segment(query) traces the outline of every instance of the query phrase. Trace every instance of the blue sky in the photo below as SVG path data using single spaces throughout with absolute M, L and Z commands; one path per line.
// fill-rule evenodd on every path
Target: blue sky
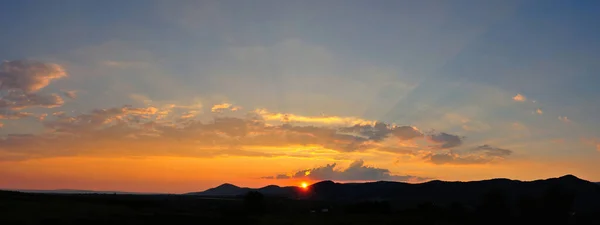
M 600 31 L 594 23 L 600 20 L 600 3 L 591 0 L 571 1 L 546 0 L 540 1 L 256 1 L 43 1 L 5 1 L 0 8 L 0 58 L 8 65 L 25 60 L 57 65 L 66 72 L 64 77 L 52 78 L 34 94 L 48 96 L 53 93 L 63 93 L 62 101 L 51 106 L 34 104 L 24 108 L 4 108 L 5 113 L 25 112 L 32 114 L 15 119 L 3 119 L 0 134 L 7 137 L 14 134 L 50 135 L 52 121 L 62 119 L 51 114 L 59 111 L 73 117 L 92 113 L 96 110 L 127 105 L 138 108 L 170 109 L 168 118 L 187 115 L 205 123 L 217 117 L 244 118 L 260 109 L 272 114 L 259 114 L 266 119 L 279 113 L 299 116 L 296 122 L 308 126 L 331 126 L 326 122 L 306 118 L 342 118 L 346 121 L 378 121 L 389 124 L 413 126 L 422 133 L 425 141 L 408 144 L 386 143 L 386 147 L 421 146 L 409 161 L 403 154 L 391 155 L 367 151 L 344 152 L 321 161 L 296 162 L 297 167 L 285 169 L 300 171 L 336 162 L 365 162 L 370 165 L 386 168 L 395 173 L 412 173 L 424 177 L 464 179 L 506 176 L 527 179 L 535 177 L 577 173 L 585 178 L 600 180 L 600 173 L 593 171 L 594 162 L 600 159 L 600 103 L 598 99 L 600 78 Z M 53 154 L 57 142 L 48 144 L 48 153 L 16 153 L 8 140 L 0 148 L 0 159 L 19 155 L 20 160 L 51 157 L 73 157 L 74 153 Z M 430 150 L 441 132 L 463 138 L 459 146 L 441 151 Z M 468 155 L 475 150 L 494 151 L 480 146 L 511 150 L 511 154 L 489 160 L 482 155 Z M 479 173 L 463 166 L 452 174 L 440 174 L 452 164 L 486 164 L 490 169 Z M 535 165 L 536 171 L 523 173 L 497 169 L 517 165 L 518 169 Z M 226 112 L 211 113 L 211 106 L 231 103 Z M 435 154 L 454 157 L 455 161 L 444 162 L 432 160 Z M 438 167 L 419 168 L 416 161 Z M 5 68 L 5 76 L 21 76 Z M 72 92 L 75 96 L 68 97 L 64 92 Z

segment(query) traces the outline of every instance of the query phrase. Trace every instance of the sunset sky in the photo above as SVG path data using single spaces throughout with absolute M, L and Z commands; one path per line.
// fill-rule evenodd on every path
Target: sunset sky
M 474 180 L 500 177 L 529 180 L 572 174 L 593 181 L 600 181 L 600 26 L 600 2 L 591 0 L 485 1 L 310 0 L 304 1 L 216 1 L 86 0 L 38 1 L 25 0 L 0 2 L 0 189 L 75 189 L 181 193 L 203 190 L 226 182 L 241 186 L 296 185 L 324 180 L 351 182 L 390 180 L 416 183 L 431 180 Z

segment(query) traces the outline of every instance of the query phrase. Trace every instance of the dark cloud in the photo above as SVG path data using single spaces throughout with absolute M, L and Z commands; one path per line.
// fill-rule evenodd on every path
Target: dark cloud
M 64 100 L 57 94 L 39 94 L 38 91 L 47 86 L 53 80 L 62 78 L 66 76 L 66 72 L 60 65 L 45 63 L 35 61 L 19 60 L 14 61 L 4 61 L 0 66 L 0 109 L 11 114 L 17 114 L 9 111 L 18 111 L 26 108 L 37 107 L 52 108 L 60 106 L 64 104 Z
M 26 60 L 16 60 L 14 61 L 5 61 L 0 64 L 0 90 L 19 90 L 28 93 L 36 92 L 45 87 L 53 80 L 66 77 L 66 72 L 60 65 Z
M 396 127 L 391 130 L 392 135 L 397 138 L 403 140 L 409 140 L 420 137 L 423 137 L 423 133 L 416 129 L 416 128 L 409 126 L 398 126 L 400 127 Z
M 512 154 L 512 152 L 511 150 L 494 147 L 491 146 L 486 144 L 486 145 L 479 146 L 474 149 L 474 151 L 480 151 L 485 153 L 486 155 L 491 156 L 504 157 L 508 156 Z
M 444 149 L 452 148 L 460 146 L 462 143 L 463 137 L 442 132 L 436 134 L 432 134 L 428 136 L 428 140 L 437 144 L 438 144 L 437 148 Z
M 479 164 L 488 163 L 493 161 L 502 160 L 512 154 L 511 150 L 494 147 L 486 144 L 481 146 L 476 147 L 470 150 L 462 151 L 451 151 L 447 153 L 431 153 L 427 154 L 424 158 L 430 162 L 436 164 Z
M 363 160 L 356 160 L 349 167 L 343 170 L 334 170 L 337 165 L 336 163 L 330 164 L 320 167 L 298 171 L 290 176 L 284 174 L 280 174 L 275 176 L 265 177 L 268 179 L 280 179 L 303 178 L 314 180 L 325 180 L 348 181 L 379 181 L 383 180 L 394 181 L 421 181 L 429 179 L 421 177 L 406 175 L 402 176 L 396 175 L 392 175 L 388 169 L 377 168 L 369 166 L 365 166 Z
M 61 93 L 66 97 L 70 99 L 76 99 L 77 97 L 77 91 L 62 91 Z
M 64 104 L 64 100 L 57 94 L 44 95 L 40 95 L 35 93 L 27 93 L 15 91 L 10 91 L 5 95 L 0 98 L 0 109 L 11 110 L 19 110 L 32 107 L 38 107 L 51 108 L 58 107 Z
M 367 125 L 362 125 L 358 124 L 351 127 L 343 128 L 339 129 L 343 132 L 351 132 L 356 133 L 369 139 L 376 141 L 380 141 L 390 136 L 391 135 L 399 139 L 404 140 L 408 140 L 423 136 L 421 132 L 414 128 L 410 126 L 393 126 L 386 124 L 382 122 L 378 122 L 373 125 L 365 124 Z
M 425 155 L 425 159 L 434 164 L 481 164 L 490 162 L 493 159 L 474 156 L 461 156 L 457 154 L 451 153 L 441 153 L 437 154 L 431 153 L 426 156 Z

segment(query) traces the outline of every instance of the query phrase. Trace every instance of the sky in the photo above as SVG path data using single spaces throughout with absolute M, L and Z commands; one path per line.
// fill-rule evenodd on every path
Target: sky
M 0 22 L 0 189 L 74 189 L 180 193 L 204 190 L 226 182 L 251 188 L 274 184 L 284 186 L 316 181 L 359 182 L 386 180 L 416 183 L 431 180 L 476 180 L 502 177 L 527 181 L 571 174 L 587 180 L 600 181 L 600 172 L 596 165 L 600 160 L 600 88 L 600 30 L 594 21 L 600 21 L 600 2 L 591 0 L 485 1 L 467 0 L 439 1 L 336 0 L 326 1 L 155 1 L 151 0 L 61 1 L 2 1 Z

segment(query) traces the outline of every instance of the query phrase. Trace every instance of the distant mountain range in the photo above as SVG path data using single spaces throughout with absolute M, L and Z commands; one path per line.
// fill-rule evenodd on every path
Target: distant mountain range
M 159 193 L 146 193 L 134 192 L 112 191 L 105 191 L 83 190 L 67 189 L 45 190 L 30 190 L 23 189 L 19 190 L 12 190 L 15 191 L 27 193 L 41 193 L 62 194 L 121 194 L 132 195 L 130 194 L 139 195 L 146 195 L 161 194 Z
M 575 195 L 575 208 L 580 210 L 591 209 L 600 209 L 600 184 L 580 179 L 572 175 L 567 175 L 558 178 L 530 181 L 522 181 L 506 179 L 497 179 L 463 182 L 451 182 L 436 180 L 418 184 L 384 181 L 364 183 L 337 183 L 330 181 L 324 181 L 313 184 L 305 190 L 298 187 L 281 187 L 273 185 L 255 189 L 226 184 L 200 192 L 187 193 L 190 195 L 229 197 L 243 195 L 250 191 L 257 191 L 267 196 L 273 196 L 328 201 L 350 201 L 383 200 L 389 201 L 399 207 L 416 205 L 426 202 L 440 204 L 462 203 L 469 205 L 475 205 L 479 203 L 483 196 L 494 191 L 503 193 L 509 202 L 516 203 L 522 197 L 541 197 L 553 188 L 559 188 Z
M 187 195 L 215 196 L 223 197 L 227 197 L 243 195 L 251 191 L 257 191 L 263 194 L 269 196 L 273 196 L 290 197 L 300 192 L 300 188 L 294 186 L 282 187 L 275 185 L 271 185 L 256 189 L 244 187 L 239 187 L 228 183 L 226 183 L 213 188 L 208 189 L 202 192 L 195 192 L 187 193 Z

